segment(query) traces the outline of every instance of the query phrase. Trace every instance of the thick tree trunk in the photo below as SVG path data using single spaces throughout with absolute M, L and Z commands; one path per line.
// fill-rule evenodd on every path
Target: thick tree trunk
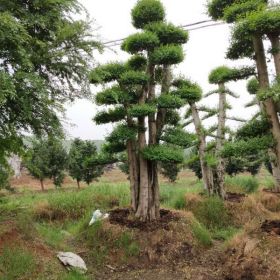
M 78 179 L 77 182 L 78 189 L 80 189 L 80 181 Z
M 157 162 L 152 161 L 148 161 L 148 165 L 149 187 L 149 219 L 152 220 L 158 219 L 160 216 L 159 193 L 158 172 L 157 166 Z M 148 71 L 149 78 L 148 91 L 148 101 L 152 103 L 155 98 L 155 66 L 149 62 Z M 153 113 L 148 116 L 149 136 L 149 145 L 155 145 L 156 143 L 157 130 L 155 114 Z
M 131 199 L 131 204 L 133 211 L 136 211 L 138 206 L 139 194 L 139 183 L 138 166 L 137 157 L 136 144 L 134 140 L 129 140 L 127 143 L 128 162 L 129 168 L 130 189 Z
M 275 158 L 272 164 L 273 175 L 277 183 L 276 187 L 279 191 L 280 187 L 280 126 L 276 106 L 272 98 L 267 98 L 263 103 L 264 111 L 266 115 L 271 126 L 271 132 L 273 136 L 276 143 L 273 151 L 275 155 Z M 253 36 L 254 51 L 255 49 L 257 67 L 260 86 L 261 89 L 267 89 L 269 86 L 269 82 L 267 66 L 264 48 L 262 38 L 257 36 Z
M 202 173 L 202 177 L 204 185 L 204 188 L 208 191 L 209 195 L 212 195 L 214 190 L 213 174 L 212 170 L 207 164 L 206 159 L 205 161 L 206 151 L 206 146 L 207 146 L 204 132 L 203 130 L 201 121 L 195 104 L 190 104 L 192 112 L 192 115 L 194 122 L 195 129 L 198 136 L 199 142 L 199 155 Z
M 148 168 L 148 160 L 144 159 L 141 153 L 139 151 L 139 196 L 138 206 L 136 212 L 136 217 L 144 221 L 150 220 L 149 213 L 149 189 Z M 141 130 L 138 135 L 138 140 L 139 150 L 140 151 L 145 148 L 146 146 L 145 125 L 145 117 L 140 117 L 138 121 L 139 129 Z
M 139 159 L 139 196 L 138 203 L 136 211 L 136 217 L 143 221 L 148 221 L 154 219 L 153 215 L 151 216 L 150 214 L 155 212 L 152 204 L 151 206 L 151 187 L 149 182 L 148 161 L 142 156 L 141 151 L 145 148 L 147 144 L 146 139 L 146 132 L 145 134 L 146 128 L 145 123 L 146 117 L 139 117 L 138 120 L 139 131 L 138 134 L 138 147 L 139 151 L 138 155 Z M 140 96 L 138 104 L 144 104 L 148 96 L 150 87 L 149 85 L 143 89 L 141 97 Z M 149 76 L 150 69 L 149 65 L 147 69 L 147 73 Z
M 226 100 L 225 85 L 223 84 L 219 84 L 219 98 L 218 119 L 218 127 L 217 131 L 216 148 L 216 157 L 218 161 L 218 162 L 216 170 L 216 181 L 214 185 L 214 194 L 219 196 L 222 198 L 226 197 L 225 196 L 224 186 L 225 176 L 225 163 L 223 157 L 221 156 L 221 152 L 223 148 L 225 140 L 225 135 L 226 113 Z
M 172 76 L 170 68 L 170 66 L 164 65 L 163 68 L 163 73 L 161 89 L 161 94 L 164 94 L 169 92 L 170 84 L 171 84 Z M 161 134 L 164 126 L 166 113 L 167 109 L 163 108 L 160 108 L 157 114 L 156 122 L 157 134 L 156 139 L 157 143 L 159 143 Z
M 272 54 L 274 59 L 274 63 L 277 77 L 278 76 L 280 76 L 280 44 L 279 35 L 276 35 L 272 34 L 268 36 L 270 40 L 272 49 Z
M 43 179 L 40 179 L 40 183 L 41 189 L 42 191 L 46 190 L 44 188 L 44 184 Z

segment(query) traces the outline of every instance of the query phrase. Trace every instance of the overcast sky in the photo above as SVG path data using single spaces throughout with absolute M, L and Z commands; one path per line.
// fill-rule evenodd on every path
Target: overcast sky
M 252 61 L 226 61 L 225 54 L 229 44 L 230 28 L 227 24 L 193 31 L 190 31 L 190 41 L 184 46 L 185 54 L 185 61 L 175 68 L 175 72 L 186 76 L 199 83 L 202 87 L 205 93 L 216 87 L 208 84 L 208 74 L 215 67 L 223 65 L 233 66 L 242 65 L 252 65 Z M 99 28 L 98 33 L 103 42 L 122 38 L 136 32 L 131 23 L 130 11 L 137 1 L 135 0 L 80 0 L 82 4 L 86 7 L 90 15 L 96 22 L 96 24 Z M 92 119 L 98 109 L 92 102 L 85 100 L 80 100 L 68 106 L 67 107 L 67 117 L 72 126 L 65 126 L 69 136 L 74 137 L 79 137 L 83 139 L 103 139 L 111 131 L 112 125 L 97 126 L 93 123 Z M 168 21 L 176 25 L 185 25 L 190 23 L 208 19 L 206 12 L 206 0 L 191 0 L 187 1 L 177 0 L 161 0 L 166 9 Z M 244 109 L 244 105 L 253 98 L 246 91 L 246 81 L 235 83 L 229 83 L 228 86 L 231 90 L 239 94 L 241 98 L 235 99 L 229 97 L 229 101 L 234 109 L 228 114 L 238 117 L 242 117 L 247 119 L 254 113 L 256 109 Z M 114 51 L 110 50 L 106 50 L 102 55 L 96 55 L 95 59 L 100 63 L 109 61 L 124 60 L 128 57 L 127 54 L 119 50 L 119 47 L 115 47 Z M 203 103 L 212 106 L 216 106 L 217 102 L 217 97 L 215 95 L 204 100 Z M 233 122 L 229 122 L 228 124 L 235 127 L 240 124 Z M 208 124 L 215 124 L 215 117 L 208 122 Z M 97 92 L 93 86 L 92 93 Z

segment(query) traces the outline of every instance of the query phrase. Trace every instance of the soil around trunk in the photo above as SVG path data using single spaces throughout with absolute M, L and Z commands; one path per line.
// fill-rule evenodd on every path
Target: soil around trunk
M 142 231 L 154 231 L 158 229 L 162 229 L 169 230 L 169 223 L 172 221 L 178 221 L 179 219 L 179 215 L 170 211 L 170 210 L 161 209 L 160 212 L 160 218 L 161 219 L 150 222 L 144 222 L 137 219 L 133 216 L 132 210 L 128 208 L 123 208 L 125 209 L 115 209 L 109 212 L 110 213 L 109 218 L 110 223 L 112 224 L 116 224 L 130 228 L 136 228 Z

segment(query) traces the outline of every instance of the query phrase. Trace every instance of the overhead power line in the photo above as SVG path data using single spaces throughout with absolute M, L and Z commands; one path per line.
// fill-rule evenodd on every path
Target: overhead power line
M 187 31 L 192 31 L 201 29 L 205 28 L 212 27 L 225 24 L 224 22 L 213 22 L 214 21 L 212 20 L 202 20 L 204 21 L 200 21 L 184 25 L 178 26 L 180 27 Z M 113 47 L 121 45 L 122 41 L 126 39 L 127 38 L 124 38 L 115 40 L 108 41 L 103 43 L 104 46 L 105 44 L 105 47 Z M 190 27 L 203 24 L 208 22 L 212 22 L 214 23 L 191 28 L 186 28 L 189 27 Z

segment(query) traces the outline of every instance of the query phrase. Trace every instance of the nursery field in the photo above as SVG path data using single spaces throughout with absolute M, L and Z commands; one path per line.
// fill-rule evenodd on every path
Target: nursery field
M 228 200 L 222 202 L 219 198 L 206 196 L 203 191 L 202 184 L 190 171 L 182 171 L 176 183 L 170 183 L 162 178 L 160 186 L 161 220 L 151 223 L 144 223 L 130 219 L 129 204 L 129 185 L 124 174 L 115 169 L 104 174 L 99 180 L 88 187 L 83 186 L 79 191 L 74 183 L 67 179 L 61 189 L 56 189 L 48 183 L 46 192 L 40 191 L 40 187 L 25 176 L 18 181 L 12 181 L 13 191 L 2 191 L 0 198 L 0 279 L 61 279 L 65 280 L 76 279 L 170 279 L 227 279 L 262 279 L 269 277 L 273 280 L 279 279 L 280 227 L 280 195 L 269 191 L 273 183 L 272 177 L 264 170 L 255 178 L 249 175 L 241 175 L 226 178 L 226 188 L 228 192 Z M 83 275 L 76 271 L 68 271 L 59 261 L 56 256 L 59 251 L 72 252 L 82 257 L 87 265 L 88 271 Z M 96 222 L 89 227 L 92 212 L 97 209 L 110 214 L 108 219 Z M 25 185 L 29 181 L 31 185 Z

